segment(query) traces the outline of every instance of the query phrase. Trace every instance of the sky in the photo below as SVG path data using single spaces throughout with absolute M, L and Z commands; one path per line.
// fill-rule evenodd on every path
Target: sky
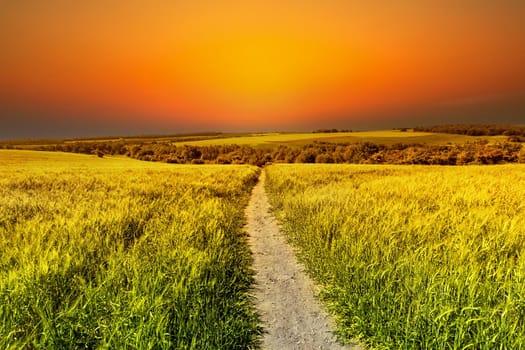
M 525 0 L 400 0 L 396 1 L 308 0 L 221 1 L 203 0 L 174 1 L 104 0 L 79 1 L 59 0 L 0 0 L 0 138 L 25 138 L 156 134 L 203 131 L 310 131 L 318 128 L 377 129 L 449 123 L 474 123 L 525 124 Z

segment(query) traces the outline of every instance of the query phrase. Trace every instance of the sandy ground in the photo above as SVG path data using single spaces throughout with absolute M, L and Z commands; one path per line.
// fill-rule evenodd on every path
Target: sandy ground
M 253 291 L 256 301 L 256 306 L 263 323 L 264 332 L 262 340 L 262 349 L 363 349 L 357 345 L 342 346 L 333 335 L 333 323 L 324 310 L 316 297 L 317 293 L 315 286 L 305 273 L 303 267 L 299 265 L 292 250 L 281 233 L 276 221 L 269 211 L 270 207 L 264 188 L 265 175 L 263 170 L 258 184 L 254 188 L 246 213 L 248 222 L 247 229 L 250 236 L 249 241 L 253 255 L 255 275 L 255 286 Z

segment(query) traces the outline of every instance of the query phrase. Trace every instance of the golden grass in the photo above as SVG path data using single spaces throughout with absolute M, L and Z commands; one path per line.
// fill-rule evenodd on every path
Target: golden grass
M 244 220 L 243 212 L 258 171 L 254 166 L 177 166 L 144 162 L 123 158 L 100 158 L 85 155 L 20 151 L 1 151 L 0 156 L 0 327 L 0 348 L 28 348 L 67 349 L 73 348 L 200 349 L 248 348 L 255 344 L 258 327 L 248 294 L 251 281 L 250 260 L 242 228 Z
M 273 165 L 267 169 L 267 185 L 272 203 L 285 231 L 312 275 L 323 285 L 323 294 L 337 318 L 340 332 L 349 338 L 358 337 L 377 348 L 401 349 L 518 349 L 525 343 L 525 205 L 525 165 L 449 167 L 409 166 L 333 165 Z
M 395 130 L 388 130 L 386 131 L 350 132 L 332 133 L 279 133 L 257 134 L 227 138 L 214 139 L 186 142 L 184 141 L 179 144 L 199 146 L 222 145 L 234 144 L 254 146 L 291 145 L 295 144 L 299 145 L 311 143 L 316 141 L 342 143 L 371 142 L 379 144 L 391 145 L 397 143 L 414 143 L 433 144 L 462 143 L 470 141 L 478 140 L 482 138 L 492 141 L 501 140 L 501 137 L 477 137 L 461 135 L 428 133 L 424 132 L 403 132 Z

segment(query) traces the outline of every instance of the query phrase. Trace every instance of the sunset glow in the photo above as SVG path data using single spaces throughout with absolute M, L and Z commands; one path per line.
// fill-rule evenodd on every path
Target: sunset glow
M 0 100 L 1 136 L 37 136 L 38 130 L 20 124 L 46 125 L 53 122 L 59 130 L 64 124 L 64 133 L 82 134 L 86 123 L 98 123 L 100 133 L 131 132 L 171 132 L 190 130 L 308 130 L 317 126 L 363 127 L 441 121 L 454 122 L 454 116 L 460 115 L 459 121 L 525 122 L 525 25 L 525 2 L 508 0 L 496 2 L 455 1 L 407 2 L 400 4 L 368 5 L 335 0 L 314 2 L 168 1 L 143 2 L 113 1 L 72 2 L 57 0 L 46 2 L 28 0 L 3 2 L 0 6 L 0 40 L 3 49 L 0 58 Z M 480 119 L 481 112 L 494 102 L 516 106 L 503 114 L 495 112 Z

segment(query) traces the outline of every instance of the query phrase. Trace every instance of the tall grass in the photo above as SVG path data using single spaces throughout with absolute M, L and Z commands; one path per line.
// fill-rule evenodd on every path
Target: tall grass
M 84 348 L 189 349 L 243 349 L 254 346 L 258 330 L 256 317 L 247 293 L 251 282 L 250 259 L 242 228 L 244 207 L 257 176 L 257 168 L 246 166 L 173 166 L 122 159 L 99 159 L 89 156 L 0 151 L 0 292 L 0 348 L 35 348 L 58 349 Z
M 290 241 L 298 248 L 298 253 L 310 272 L 324 288 L 323 296 L 337 318 L 340 332 L 347 338 L 358 337 L 368 344 L 378 348 L 425 349 L 520 349 L 525 343 L 525 176 L 525 166 L 424 167 L 337 165 L 274 165 L 267 169 L 267 185 L 274 208 Z

